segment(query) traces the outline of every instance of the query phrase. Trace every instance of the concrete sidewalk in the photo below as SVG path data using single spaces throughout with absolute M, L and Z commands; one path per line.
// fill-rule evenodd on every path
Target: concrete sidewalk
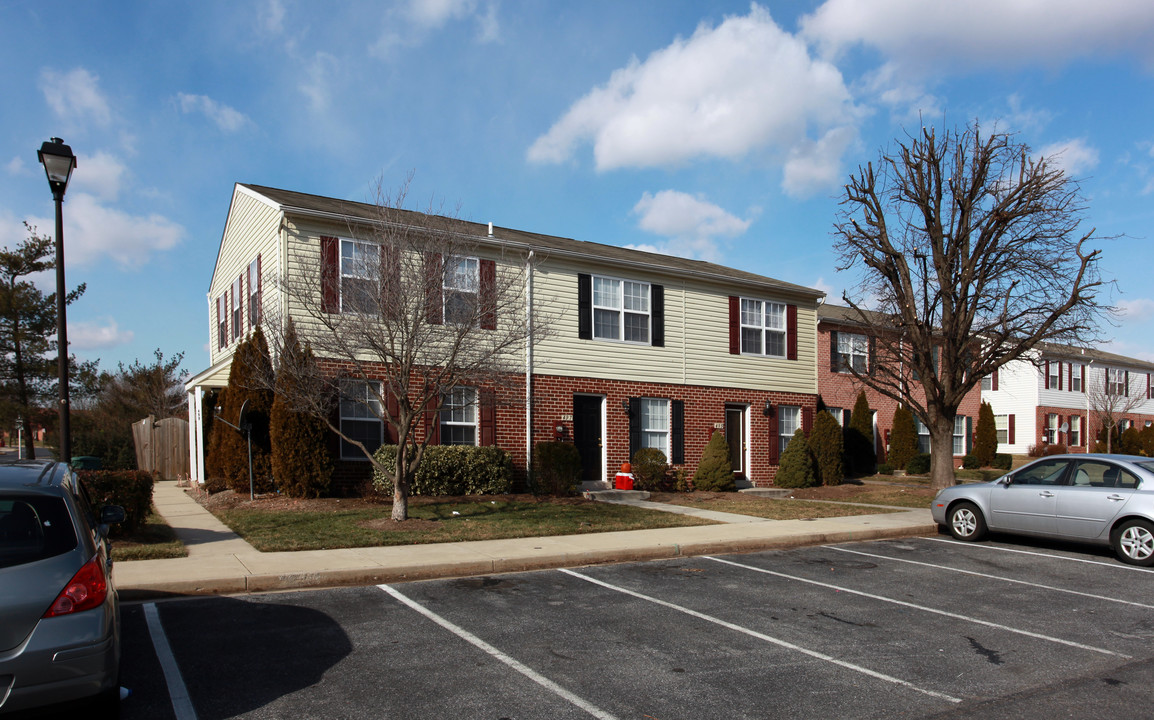
M 708 511 L 692 511 L 687 514 L 707 513 L 724 524 L 547 537 L 417 545 L 292 552 L 259 552 L 233 533 L 172 481 L 157 482 L 153 503 L 189 549 L 188 558 L 118 562 L 114 568 L 114 579 L 122 597 L 129 600 L 191 594 L 227 594 L 348 585 L 363 585 L 610 563 L 673 558 L 681 556 L 745 552 L 830 543 L 930 534 L 937 531 L 928 509 L 827 519 L 776 521 Z

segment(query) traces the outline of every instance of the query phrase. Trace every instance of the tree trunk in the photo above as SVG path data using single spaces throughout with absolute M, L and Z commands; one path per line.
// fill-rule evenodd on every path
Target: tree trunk
M 953 459 L 953 424 L 952 419 L 938 418 L 930 428 L 931 436 L 931 486 L 935 489 L 941 489 L 953 486 L 955 482 Z
M 396 463 L 394 470 L 394 492 L 391 519 L 400 522 L 407 520 L 408 497 L 410 488 L 409 481 L 409 470 L 406 458 L 406 444 L 398 444 Z

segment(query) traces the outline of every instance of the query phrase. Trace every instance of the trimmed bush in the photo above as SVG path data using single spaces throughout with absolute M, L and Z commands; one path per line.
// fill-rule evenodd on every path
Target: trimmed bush
M 513 487 L 513 471 L 511 458 L 507 452 L 494 446 L 431 446 L 427 447 L 412 483 L 411 495 L 438 496 L 504 494 L 511 492 Z M 373 486 L 379 493 L 389 496 L 393 494 L 392 474 L 386 476 L 374 468 L 373 477 Z M 375 454 L 375 459 L 389 469 L 395 466 L 397 445 L 383 445 Z
M 817 468 L 819 483 L 829 486 L 840 485 L 844 479 L 843 464 L 843 450 L 844 446 L 842 428 L 826 409 L 817 413 L 811 433 L 808 440 Z
M 879 463 L 877 467 L 876 471 L 878 475 L 892 475 L 894 471 L 893 467 L 887 463 Z
M 859 392 L 852 411 L 849 427 L 844 431 L 844 445 L 846 461 L 845 473 L 855 476 L 867 475 L 873 472 L 877 461 L 877 457 L 873 440 L 873 413 L 864 390 Z
M 1141 450 L 1141 454 L 1150 457 L 1154 457 L 1154 425 L 1150 425 L 1144 427 L 1140 432 Z
M 964 469 L 977 469 L 983 466 L 982 465 L 976 455 L 971 453 L 964 456 L 962 465 Z
M 913 456 L 906 465 L 906 469 L 909 474 L 921 475 L 930 473 L 931 463 L 931 455 L 927 453 L 920 453 Z
M 297 392 L 294 372 L 277 373 L 275 396 L 271 405 L 269 430 L 271 443 L 270 467 L 277 487 L 285 496 L 297 498 L 319 497 L 327 493 L 330 485 L 333 467 L 327 444 L 328 427 L 324 421 L 312 415 L 293 411 L 285 401 L 285 397 L 293 397 Z M 294 326 L 290 319 L 286 329 L 285 348 L 281 357 L 282 367 L 285 362 L 316 367 L 311 348 L 301 348 Z
M 1121 437 L 1118 451 L 1124 454 L 1137 455 L 1142 454 L 1142 444 L 1141 431 L 1135 426 L 1132 425 L 1121 434 Z
M 990 466 L 997 451 L 997 433 L 994 413 L 990 403 L 983 401 L 980 407 L 972 452 L 975 457 L 979 467 Z
M 1000 453 L 994 456 L 992 467 L 1002 470 L 1010 470 L 1012 466 L 1013 458 L 1012 454 Z
M 118 505 L 124 508 L 126 516 L 124 522 L 110 526 L 110 534 L 116 536 L 130 534 L 143 525 L 151 509 L 154 480 L 148 472 L 133 470 L 82 470 L 77 473 L 90 494 L 97 513 L 106 505 Z
M 533 462 L 535 491 L 541 494 L 560 496 L 567 496 L 575 493 L 581 478 L 581 460 L 579 452 L 574 444 L 563 442 L 540 442 L 535 445 Z
M 899 406 L 894 411 L 889 450 L 886 460 L 894 467 L 908 469 L 908 463 L 918 452 L 918 439 L 913 416 L 909 410 L 903 406 Z
M 817 484 L 817 478 L 814 469 L 814 465 L 805 433 L 799 428 L 794 435 L 781 456 L 779 469 L 775 481 L 775 485 L 788 488 L 797 488 L 810 487 Z
M 712 435 L 703 452 L 702 458 L 692 479 L 693 488 L 700 491 L 725 492 L 736 490 L 736 483 L 730 462 L 730 453 L 728 445 L 723 434 L 715 431 Z
M 631 460 L 632 472 L 634 479 L 634 488 L 640 490 L 655 491 L 665 482 L 669 468 L 665 454 L 661 450 L 654 448 L 643 448 L 635 452 Z

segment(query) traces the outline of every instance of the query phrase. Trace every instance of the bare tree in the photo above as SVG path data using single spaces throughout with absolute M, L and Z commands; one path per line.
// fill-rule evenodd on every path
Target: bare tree
M 430 206 L 420 213 L 405 209 L 410 178 L 392 195 L 379 186 L 368 214 L 348 221 L 349 241 L 310 238 L 289 244 L 288 271 L 278 282 L 303 344 L 315 353 L 316 362 L 294 361 L 303 354 L 281 355 L 280 333 L 286 326 L 285 317 L 265 319 L 280 372 L 295 374 L 293 397 L 283 398 L 293 410 L 319 417 L 349 446 L 359 449 L 377 470 L 394 479 L 393 520 L 406 520 L 410 486 L 446 398 L 454 398 L 456 410 L 462 399 L 476 412 L 478 405 L 512 402 L 524 382 L 523 365 L 527 344 L 541 338 L 544 321 L 531 318 L 524 295 L 530 257 L 491 238 L 479 236 L 473 226 Z M 364 417 L 381 419 L 399 450 L 395 467 L 382 467 L 367 441 L 335 419 L 337 408 L 357 406 Z
M 843 299 L 857 312 L 877 346 L 869 373 L 850 369 L 863 383 L 907 405 L 928 427 L 933 449 L 951 448 L 955 416 L 960 403 L 980 379 L 1044 341 L 1086 345 L 1095 339 L 1099 319 L 1110 310 L 1099 301 L 1098 251 L 1085 248 L 1096 232 L 1080 229 L 1085 207 L 1077 182 L 1045 158 L 1031 157 L 1029 148 L 1004 132 L 984 135 L 977 124 L 939 134 L 930 128 L 902 143 L 853 175 L 845 190 L 835 232 L 840 271 L 862 265 L 861 284 Z M 951 452 L 933 452 L 931 479 L 935 488 L 954 484 Z
M 1109 375 L 1110 369 L 1105 369 L 1106 380 L 1102 383 L 1092 383 L 1087 389 L 1087 400 L 1090 418 L 1098 419 L 1098 425 L 1106 430 L 1106 452 L 1113 452 L 1112 443 L 1114 433 L 1119 427 L 1124 416 L 1139 407 L 1146 401 L 1145 394 L 1131 393 L 1128 384 L 1128 375 L 1123 375 L 1124 379 L 1119 382 L 1113 382 Z M 1089 447 L 1090 439 L 1098 434 L 1096 429 L 1087 428 L 1087 446 Z

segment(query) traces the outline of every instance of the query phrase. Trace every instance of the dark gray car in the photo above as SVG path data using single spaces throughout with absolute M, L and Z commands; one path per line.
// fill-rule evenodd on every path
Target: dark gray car
M 1041 458 L 991 482 L 960 485 L 941 490 L 931 505 L 934 520 L 959 540 L 979 540 L 989 530 L 1110 545 L 1122 561 L 1140 566 L 1154 566 L 1154 458 L 1112 454 L 1071 454 Z
M 124 509 L 107 505 L 97 518 L 88 494 L 73 471 L 64 464 L 35 460 L 0 466 L 0 714 L 88 697 L 98 700 L 100 715 L 114 714 L 118 706 L 120 645 L 118 595 L 113 585 L 107 533 L 108 524 L 124 520 Z

